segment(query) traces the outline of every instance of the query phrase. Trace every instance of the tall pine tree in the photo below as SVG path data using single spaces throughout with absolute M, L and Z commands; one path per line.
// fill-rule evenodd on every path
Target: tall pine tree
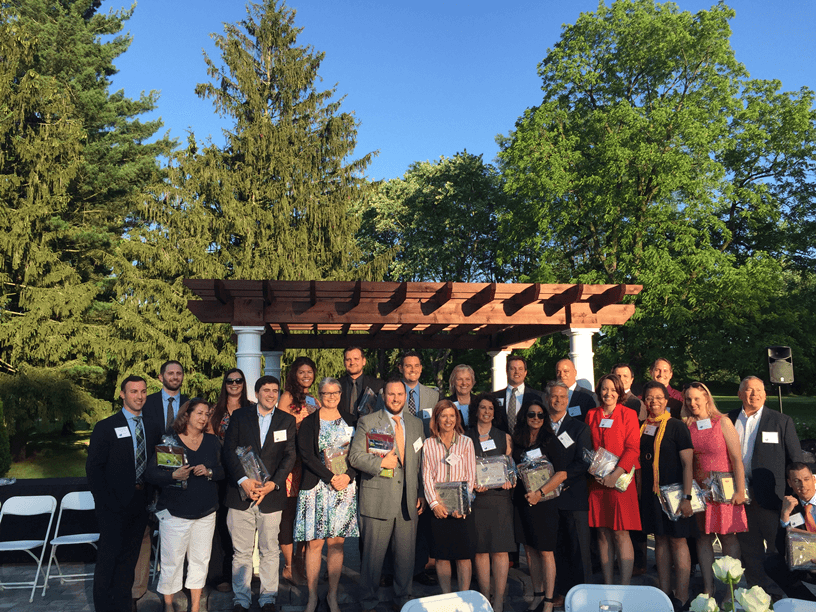
M 200 147 L 192 134 L 186 149 L 175 156 L 170 172 L 171 189 L 163 190 L 145 211 L 145 224 L 132 233 L 120 272 L 121 326 L 133 337 L 126 359 L 148 371 L 164 357 L 176 357 L 199 370 L 193 378 L 203 391 L 214 388 L 214 378 L 235 362 L 228 326 L 202 326 L 186 311 L 186 300 L 192 297 L 181 284 L 183 277 L 229 279 L 322 280 L 371 279 L 385 267 L 376 263 L 363 264 L 364 257 L 354 241 L 359 222 L 349 208 L 368 193 L 363 173 L 372 158 L 370 153 L 353 160 L 358 123 L 351 113 L 341 111 L 335 89 L 317 90 L 318 70 L 325 54 L 296 42 L 301 29 L 294 26 L 295 12 L 276 0 L 249 4 L 244 21 L 225 25 L 224 34 L 212 35 L 222 57 L 219 63 L 205 56 L 211 82 L 197 85 L 197 95 L 212 101 L 216 111 L 231 122 L 223 148 L 210 143 Z M 335 356 L 316 356 L 322 373 L 340 369 L 340 360 Z M 157 340 L 161 342 L 161 355 L 148 351 Z
M 147 143 L 161 127 L 161 120 L 143 122 L 138 117 L 155 108 L 157 97 L 155 91 L 130 100 L 122 91 L 110 93 L 110 77 L 117 72 L 113 60 L 126 51 L 132 39 L 119 33 L 132 11 L 114 11 L 104 15 L 96 13 L 100 0 L 29 0 L 5 3 L 1 23 L 4 41 L 24 47 L 25 55 L 14 67 L 3 52 L 4 91 L 3 156 L 4 191 L 0 219 L 3 241 L 0 255 L 2 312 L 0 316 L 0 367 L 13 373 L 24 367 L 57 368 L 96 391 L 116 378 L 118 367 L 110 350 L 119 341 L 111 328 L 113 291 L 112 256 L 129 227 L 146 188 L 163 178 L 157 157 L 171 153 L 174 144 L 166 137 Z M 46 97 L 34 90 L 34 84 L 48 93 Z

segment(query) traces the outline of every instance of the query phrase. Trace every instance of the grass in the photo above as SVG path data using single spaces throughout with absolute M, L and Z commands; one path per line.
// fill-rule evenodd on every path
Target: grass
M 28 442 L 28 452 L 30 456 L 24 461 L 13 464 L 7 476 L 22 479 L 71 477 L 84 477 L 90 431 L 79 431 L 74 434 L 64 436 L 57 432 L 37 434 Z M 784 396 L 782 404 L 784 413 L 792 417 L 795 423 L 800 440 L 816 438 L 816 397 L 794 396 Z M 726 413 L 741 406 L 739 398 L 735 396 L 715 396 L 715 401 L 720 411 Z M 778 409 L 778 399 L 774 396 L 768 396 L 767 405 L 774 409 Z
M 70 435 L 63 435 L 58 431 L 53 433 L 41 434 L 35 434 L 29 441 L 27 447 L 28 456 L 24 461 L 13 463 L 6 476 L 21 479 L 56 478 L 67 477 L 84 477 L 90 431 L 80 431 Z

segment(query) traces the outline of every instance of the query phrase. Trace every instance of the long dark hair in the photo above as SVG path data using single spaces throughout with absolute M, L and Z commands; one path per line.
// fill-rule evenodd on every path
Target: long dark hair
M 295 359 L 287 372 L 285 381 L 284 390 L 290 394 L 292 398 L 291 409 L 294 412 L 298 412 L 305 405 L 307 394 L 297 380 L 297 372 L 301 366 L 306 365 L 312 369 L 313 373 L 313 379 L 316 380 L 317 376 L 316 366 L 313 360 L 305 356 L 300 356 Z
M 213 409 L 213 413 L 210 421 L 213 432 L 219 436 L 223 436 L 223 432 L 220 431 L 222 420 L 227 411 L 227 404 L 228 398 L 226 381 L 234 374 L 238 373 L 243 380 L 240 402 L 240 407 L 245 407 L 251 404 L 248 398 L 246 377 L 242 371 L 236 367 L 227 371 L 224 375 L 221 389 L 219 397 Z
M 535 447 L 542 446 L 549 438 L 555 436 L 549 423 L 549 413 L 541 400 L 534 399 L 528 402 L 524 402 L 517 416 L 515 427 L 512 437 L 514 447 L 522 449 L 530 448 L 530 428 L 527 422 L 527 413 L 531 407 L 536 406 L 540 407 L 543 413 L 543 423 L 532 446 Z

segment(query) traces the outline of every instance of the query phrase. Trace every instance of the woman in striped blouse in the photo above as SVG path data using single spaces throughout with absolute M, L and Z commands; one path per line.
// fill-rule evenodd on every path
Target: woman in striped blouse
M 426 499 L 432 511 L 431 526 L 430 556 L 436 559 L 437 577 L 443 593 L 451 592 L 451 561 L 457 561 L 458 591 L 469 590 L 472 572 L 470 559 L 474 556 L 476 536 L 472 514 L 463 515 L 440 501 L 436 484 L 450 482 L 465 482 L 468 496 L 472 494 L 475 483 L 475 454 L 472 440 L 464 434 L 461 414 L 450 400 L 440 400 L 433 409 L 430 425 L 432 436 L 425 440 L 423 448 L 423 480 Z

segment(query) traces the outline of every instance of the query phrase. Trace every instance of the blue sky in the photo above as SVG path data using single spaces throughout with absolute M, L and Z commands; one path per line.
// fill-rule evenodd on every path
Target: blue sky
M 560 36 L 562 23 L 574 23 L 580 13 L 596 11 L 597 0 L 506 0 L 502 3 L 482 0 L 289 0 L 288 5 L 297 11 L 296 25 L 303 28 L 299 41 L 327 54 L 321 67 L 321 90 L 337 84 L 337 94 L 345 96 L 343 110 L 353 111 L 360 122 L 357 154 L 380 151 L 366 174 L 373 179 L 401 177 L 412 162 L 438 159 L 466 149 L 492 162 L 497 152 L 495 135 L 508 133 L 525 109 L 542 101 L 537 66 Z M 222 31 L 222 23 L 239 21 L 246 13 L 242 0 L 141 0 L 126 27 L 134 39 L 129 51 L 117 59 L 113 90 L 124 89 L 129 97 L 151 89 L 161 91 L 157 113 L 173 136 L 183 143 L 190 128 L 200 141 L 210 135 L 216 143 L 224 142 L 220 131 L 226 124 L 216 115 L 210 101 L 199 99 L 194 92 L 195 83 L 207 81 L 202 50 L 221 62 L 208 34 Z M 785 90 L 816 89 L 816 0 L 732 0 L 727 4 L 736 10 L 731 45 L 753 78 L 780 79 Z M 712 7 L 713 1 L 678 0 L 679 8 L 694 12 Z M 119 0 L 104 0 L 101 11 L 127 6 Z

